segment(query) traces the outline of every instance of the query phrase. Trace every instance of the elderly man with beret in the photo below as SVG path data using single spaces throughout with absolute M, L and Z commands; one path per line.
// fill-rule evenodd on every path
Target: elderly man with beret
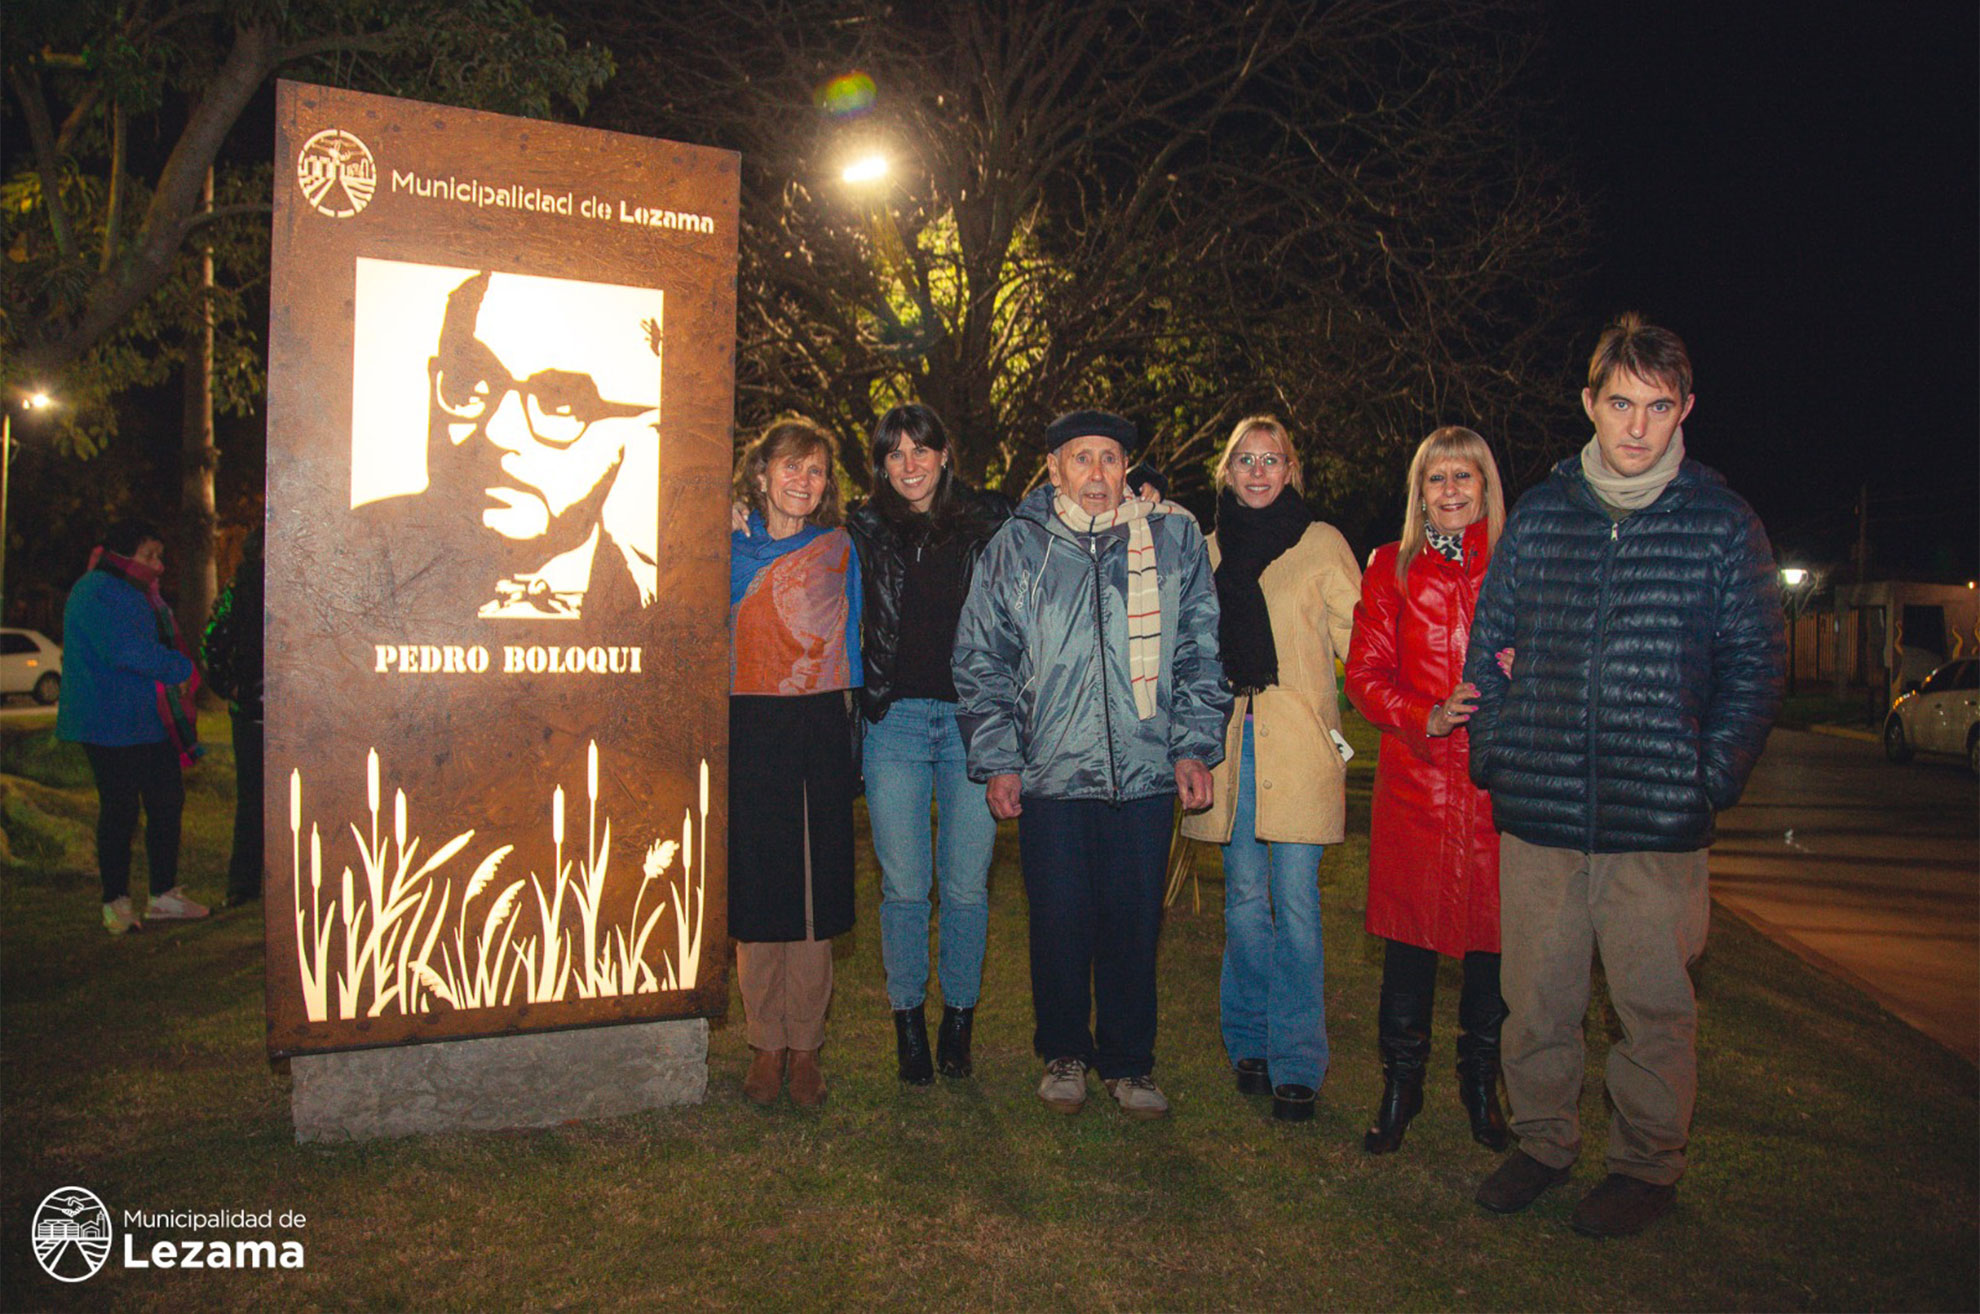
M 1047 483 L 1031 493 L 983 552 L 959 623 L 953 667 L 970 776 L 985 782 L 989 807 L 999 819 L 1017 818 L 1028 901 L 1036 1050 L 1047 1066 L 1038 1094 L 1054 1111 L 1076 1114 L 1086 1101 L 1088 1069 L 1095 1069 L 1124 1113 L 1145 1119 L 1166 1116 L 1169 1104 L 1152 1079 L 1156 1030 L 1156 945 L 1174 804 L 1197 810 L 1211 802 L 1210 767 L 1220 760 L 1231 702 L 1217 657 L 1218 607 L 1205 541 L 1193 519 L 1178 506 L 1126 497 L 1129 458 L 1139 443 L 1135 425 L 1118 415 L 1081 410 L 1062 416 L 1047 428 Z

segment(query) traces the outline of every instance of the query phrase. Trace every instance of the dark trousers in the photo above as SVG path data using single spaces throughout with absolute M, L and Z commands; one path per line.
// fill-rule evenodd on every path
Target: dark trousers
M 1036 1053 L 1047 1061 L 1071 1056 L 1086 1061 L 1104 1080 L 1151 1074 L 1157 1025 L 1156 951 L 1175 796 L 1164 795 L 1115 805 L 1099 801 L 1023 797 L 1019 823 L 1021 858 L 1029 905 L 1030 953 Z
M 231 713 L 235 762 L 236 803 L 232 849 L 228 878 L 228 896 L 231 903 L 259 897 L 262 891 L 264 863 L 263 792 L 263 724 L 260 718 L 235 711 Z
M 151 894 L 161 894 L 176 886 L 184 787 L 177 749 L 166 739 L 155 743 L 132 746 L 83 745 L 95 778 L 100 799 L 96 838 L 103 902 L 110 902 L 129 894 L 132 843 L 141 805 L 146 819 L 145 840 Z
M 1426 1027 L 1431 1003 L 1434 998 L 1439 955 L 1434 950 L 1389 939 L 1385 948 L 1382 986 L 1384 994 L 1406 994 L 1420 998 Z M 1500 998 L 1501 954 L 1483 951 L 1469 951 L 1463 955 L 1463 980 L 1460 1007 L 1461 1018 L 1481 1013 L 1496 1017 L 1504 1010 Z

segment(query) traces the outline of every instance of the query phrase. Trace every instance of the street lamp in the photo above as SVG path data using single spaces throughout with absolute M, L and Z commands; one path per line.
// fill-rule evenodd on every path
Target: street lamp
M 874 147 L 853 158 L 840 169 L 840 180 L 855 194 L 865 218 L 869 239 L 878 255 L 884 277 L 910 300 L 915 302 L 919 313 L 911 324 L 905 323 L 889 300 L 891 292 L 883 292 L 877 311 L 886 326 L 888 338 L 900 349 L 918 353 L 926 349 L 936 318 L 924 299 L 916 295 L 912 267 L 889 202 L 886 182 L 891 174 L 891 161 L 883 151 Z
M 1796 692 L 1797 674 L 1797 637 L 1798 621 L 1813 579 L 1812 573 L 1804 568 L 1790 566 L 1782 568 L 1779 572 L 1785 591 L 1788 614 L 1788 693 Z
M 886 176 L 889 170 L 888 160 L 883 154 L 873 152 L 852 161 L 843 168 L 841 174 L 842 181 L 850 185 L 859 185 L 878 181 Z
M 0 407 L 0 620 L 4 620 L 6 613 L 4 592 L 8 503 L 12 454 L 11 425 L 12 406 Z M 24 396 L 21 402 L 22 409 L 27 412 L 44 410 L 53 405 L 53 399 L 46 391 L 36 390 Z

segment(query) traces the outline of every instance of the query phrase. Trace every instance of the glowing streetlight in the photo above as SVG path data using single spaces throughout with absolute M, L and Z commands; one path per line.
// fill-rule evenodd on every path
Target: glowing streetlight
M 4 582 L 6 547 L 6 535 L 10 470 L 13 451 L 11 436 L 11 413 L 13 408 L 10 404 L 0 407 L 0 618 L 5 615 Z M 44 391 L 37 390 L 23 397 L 21 405 L 24 411 L 36 411 L 46 409 L 54 404 L 54 399 Z
M 848 184 L 859 185 L 878 181 L 886 176 L 890 168 L 885 155 L 875 152 L 861 157 L 845 166 L 841 173 L 842 181 Z
M 1810 589 L 1804 591 L 1804 585 L 1812 585 L 1813 574 L 1805 568 L 1789 566 L 1780 569 L 1779 576 L 1786 589 L 1786 601 L 1788 616 L 1788 662 L 1787 683 L 1790 694 L 1797 689 L 1797 639 L 1798 623 Z

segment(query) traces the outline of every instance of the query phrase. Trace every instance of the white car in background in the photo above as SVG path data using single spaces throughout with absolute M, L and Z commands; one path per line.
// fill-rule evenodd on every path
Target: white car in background
M 0 698 L 17 693 L 28 693 L 38 703 L 49 706 L 57 702 L 61 687 L 62 649 L 40 632 L 26 629 L 0 628 Z
M 1887 757 L 1894 762 L 1908 761 L 1915 751 L 1964 754 L 1970 769 L 1980 775 L 1980 658 L 1968 657 L 1953 660 L 1935 669 L 1916 690 L 1897 698 L 1884 724 L 1883 741 Z

